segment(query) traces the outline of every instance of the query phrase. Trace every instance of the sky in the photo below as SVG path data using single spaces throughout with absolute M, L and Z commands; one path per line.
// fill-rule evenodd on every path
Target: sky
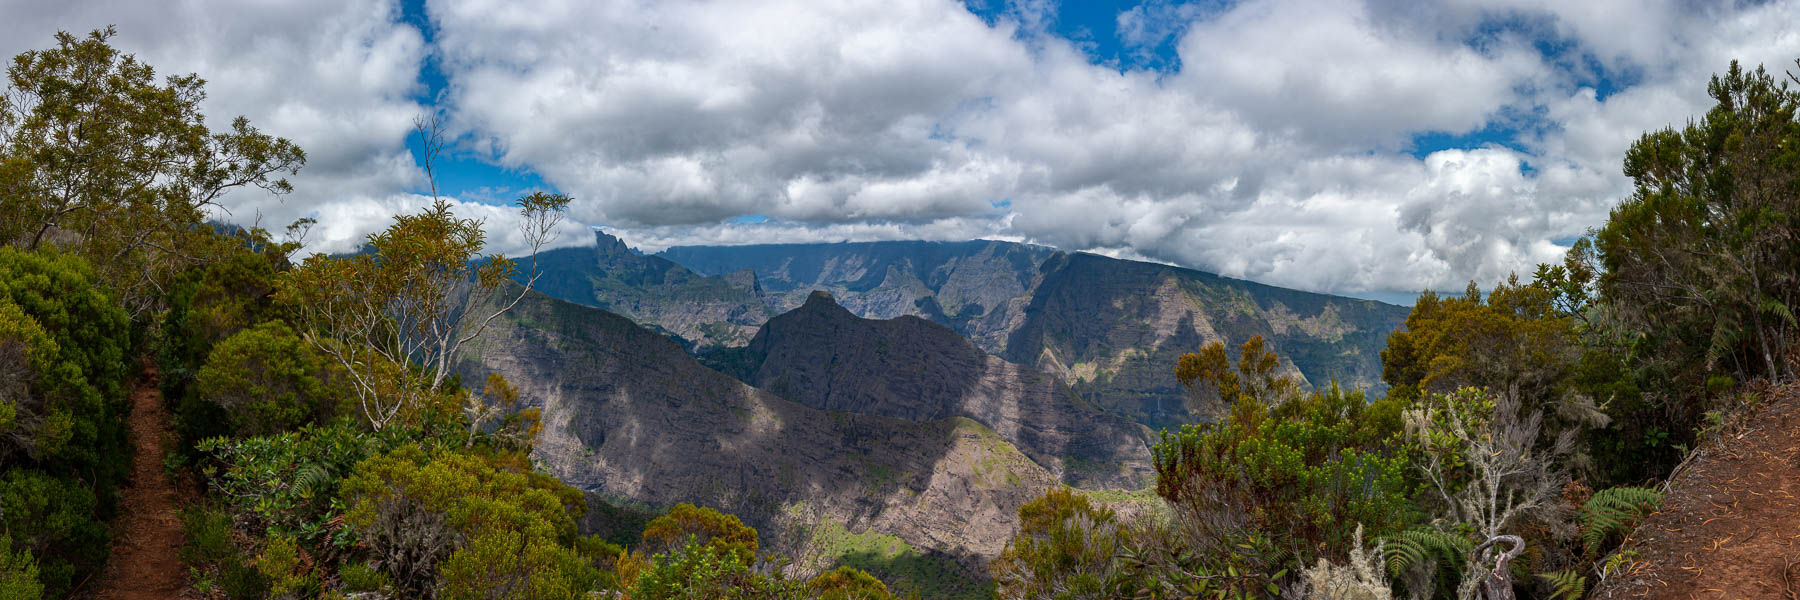
M 1378 298 L 1495 282 L 1553 260 L 1632 191 L 1621 171 L 1623 153 L 1643 132 L 1687 123 L 1710 107 L 1705 81 L 1734 60 L 1791 71 L 1800 52 L 1800 0 L 1755 2 L 1564 0 L 1309 0 L 1056 2 L 1052 0 L 759 0 L 754 2 L 430 0 L 170 0 L 0 1 L 0 54 L 51 46 L 53 33 L 117 25 L 115 44 L 166 73 L 197 73 L 208 81 L 204 111 L 217 127 L 237 116 L 300 145 L 310 157 L 288 196 L 234 191 L 219 219 L 277 229 L 300 217 L 318 218 L 308 249 L 339 252 L 429 200 L 412 125 L 420 115 L 438 115 L 451 143 L 433 171 L 460 214 L 485 218 L 495 250 L 519 250 L 511 199 L 533 191 L 557 191 L 574 197 L 559 243 L 592 244 L 589 227 L 599 227 L 648 252 L 676 245 L 907 239 L 1004 239 L 1172 264 L 1293 288 Z

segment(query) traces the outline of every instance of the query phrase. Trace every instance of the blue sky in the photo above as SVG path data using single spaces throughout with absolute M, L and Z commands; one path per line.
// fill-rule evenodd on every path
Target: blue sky
M 292 195 L 233 194 L 220 218 L 247 223 L 319 218 L 310 249 L 347 249 L 398 212 L 417 209 L 425 185 L 410 124 L 420 114 L 441 114 L 456 140 L 436 168 L 438 186 L 467 213 L 488 220 L 497 250 L 509 249 L 507 199 L 541 188 L 573 195 L 565 243 L 586 243 L 588 226 L 603 228 L 648 251 L 674 245 L 901 239 L 1008 239 L 1169 263 L 1299 289 L 1374 296 L 1493 283 L 1552 259 L 1632 190 L 1619 165 L 1626 147 L 1645 131 L 1683 123 L 1709 108 L 1704 81 L 1734 59 L 1781 69 L 1800 49 L 1800 0 L 1758 2 L 1479 0 L 1242 0 L 1237 2 L 992 0 L 844 0 L 513 2 L 478 0 L 187 2 L 171 5 L 97 0 L 15 6 L 0 29 L 0 52 L 14 53 L 49 43 L 43 32 L 118 25 L 118 44 L 166 72 L 195 72 L 208 79 L 207 115 L 241 116 L 306 148 L 310 159 Z

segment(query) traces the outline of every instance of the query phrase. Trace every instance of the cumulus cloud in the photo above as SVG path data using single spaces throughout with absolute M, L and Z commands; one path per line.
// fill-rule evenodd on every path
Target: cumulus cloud
M 1459 288 L 1471 278 L 1485 285 L 1559 255 L 1558 241 L 1598 224 L 1630 187 L 1618 169 L 1623 150 L 1645 130 L 1678 124 L 1708 108 L 1703 81 L 1735 58 L 1782 68 L 1800 46 L 1800 1 L 1737 3 L 1513 0 L 1454 0 L 1428 5 L 1392 0 L 1248 0 L 1228 4 L 1149 0 L 1120 12 L 1110 25 L 1127 53 L 1175 52 L 1151 70 L 1095 63 L 1088 46 L 1052 34 L 1054 2 L 1007 1 L 985 21 L 954 0 L 505 2 L 498 0 L 426 0 L 433 44 L 388 4 L 179 4 L 167 9 L 127 2 L 9 8 L 6 43 L 41 46 L 43 32 L 119 23 L 124 45 L 166 70 L 199 71 L 212 81 L 209 115 L 246 114 L 268 131 L 300 141 L 312 158 L 294 196 L 279 204 L 262 197 L 232 198 L 234 216 L 260 211 L 272 220 L 317 214 L 324 249 L 352 243 L 395 211 L 418 207 L 419 170 L 402 145 L 418 105 L 419 67 L 432 55 L 449 83 L 439 102 L 464 152 L 538 174 L 546 184 L 577 197 L 565 243 L 583 239 L 581 224 L 601 225 L 638 246 L 853 240 L 1003 238 L 1172 263 L 1299 288 L 1340 293 Z M 507 210 L 471 200 L 458 207 L 506 229 Z M 1427 132 L 1465 142 L 1415 156 L 1414 139 Z

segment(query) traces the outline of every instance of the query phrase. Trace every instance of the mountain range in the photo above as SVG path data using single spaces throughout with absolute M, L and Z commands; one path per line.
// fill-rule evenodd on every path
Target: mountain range
M 1151 453 L 1159 428 L 1209 420 L 1209 398 L 1191 397 L 1172 376 L 1177 357 L 1213 340 L 1234 346 L 1259 334 L 1284 358 L 1283 369 L 1307 382 L 1379 387 L 1379 348 L 1408 312 L 1404 307 L 1267 286 L 1187 269 L 1002 241 L 896 242 L 672 248 L 652 256 L 599 232 L 595 246 L 552 250 L 538 256 L 536 290 L 472 344 L 462 370 L 467 378 L 498 372 L 517 384 L 528 405 L 542 409 L 544 429 L 532 458 L 548 472 L 587 492 L 594 507 L 583 528 L 599 534 L 640 529 L 614 522 L 686 501 L 735 513 L 764 534 L 765 544 L 811 567 L 854 565 L 934 598 L 979 594 L 988 561 L 1017 524 L 1017 508 L 1053 485 L 1068 485 L 1127 511 L 1144 506 L 1154 475 Z
M 1329 382 L 1381 391 L 1379 351 L 1388 335 L 1404 321 L 1407 308 L 1383 303 L 1279 288 L 1183 268 L 1001 241 L 937 242 L 914 241 L 779 245 L 673 247 L 655 255 L 641 255 L 605 232 L 596 232 L 596 246 L 559 249 L 541 254 L 539 290 L 559 299 L 611 310 L 673 337 L 709 365 L 721 362 L 711 354 L 748 345 L 762 324 L 777 315 L 802 307 L 813 291 L 824 291 L 855 316 L 873 319 L 913 316 L 945 326 L 988 354 L 1047 373 L 1062 381 L 1083 403 L 1154 428 L 1209 420 L 1207 402 L 1191 402 L 1171 371 L 1176 358 L 1210 341 L 1224 341 L 1231 350 L 1253 335 L 1261 335 L 1284 359 L 1287 372 L 1315 385 Z

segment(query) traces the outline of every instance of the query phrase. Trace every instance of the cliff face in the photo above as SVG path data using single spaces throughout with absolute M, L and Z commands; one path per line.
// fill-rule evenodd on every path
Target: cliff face
M 1024 304 L 1016 300 L 1026 296 L 1038 275 L 1038 266 L 1057 252 L 1049 248 L 1006 242 L 979 240 L 964 242 L 925 242 L 921 241 L 709 247 L 675 247 L 658 254 L 701 272 L 719 274 L 745 269 L 755 272 L 763 284 L 765 303 L 777 314 L 801 307 L 812 291 L 826 291 L 850 312 L 866 318 L 885 319 L 911 315 L 942 323 L 973 339 L 986 351 L 995 355 L 1004 348 L 1005 331 Z
M 712 276 L 699 274 L 665 258 L 640 255 L 604 232 L 596 232 L 595 247 L 560 248 L 539 254 L 538 267 L 542 274 L 535 287 L 549 296 L 575 303 L 610 310 L 688 341 L 694 347 L 743 346 L 769 316 L 754 272 L 743 270 Z M 529 270 L 529 265 L 521 265 L 521 271 Z
M 1057 378 L 985 353 L 953 330 L 917 317 L 905 316 L 889 320 L 862 319 L 835 303 L 830 295 L 816 291 L 802 307 L 769 320 L 749 345 L 740 371 L 748 382 L 784 398 L 817 408 L 922 421 L 964 416 L 984 424 L 1066 483 L 1083 487 L 1141 488 L 1153 480 L 1149 448 L 1154 442 L 1148 428 L 1084 404 Z
M 912 315 L 946 325 L 988 353 L 1054 375 L 1072 387 L 1080 398 L 1108 411 L 1157 428 L 1208 419 L 1207 411 L 1190 412 L 1172 370 L 1178 356 L 1215 340 L 1234 350 L 1252 335 L 1262 335 L 1284 359 L 1291 373 L 1317 386 L 1335 380 L 1346 386 L 1381 389 L 1379 353 L 1388 334 L 1404 322 L 1406 307 L 1278 288 L 1181 268 L 1004 242 L 977 241 L 961 243 L 904 242 L 672 248 L 661 254 L 703 273 L 724 273 L 748 269 L 756 272 L 767 306 L 778 311 L 798 307 L 811 290 L 829 291 L 841 306 L 861 317 L 883 319 Z
M 1335 381 L 1349 387 L 1381 388 L 1379 352 L 1389 334 L 1403 323 L 1407 308 L 1380 303 L 1278 288 L 1181 268 L 1072 253 L 1047 260 L 1018 326 L 1012 329 L 1001 357 L 1058 375 L 1084 397 L 1099 406 L 1156 428 L 1205 418 L 1206 414 L 1192 414 L 1182 406 L 1183 391 L 1172 372 L 1179 356 L 1212 341 L 1224 341 L 1235 358 L 1237 346 L 1255 334 L 1263 337 L 1282 358 L 1288 373 L 1316 386 Z
M 812 536 L 802 528 L 825 523 L 853 535 L 890 536 L 928 555 L 953 559 L 963 579 L 979 579 L 983 562 L 999 552 L 1017 522 L 1017 508 L 1055 483 L 1057 479 L 989 428 L 967 419 L 943 418 L 923 422 L 819 409 L 781 399 L 700 365 L 675 341 L 608 312 L 532 294 L 469 346 L 464 378 L 499 372 L 518 387 L 526 404 L 543 409 L 544 428 L 533 456 L 547 472 L 598 496 L 663 506 L 690 501 L 738 514 L 760 530 L 771 547 Z

